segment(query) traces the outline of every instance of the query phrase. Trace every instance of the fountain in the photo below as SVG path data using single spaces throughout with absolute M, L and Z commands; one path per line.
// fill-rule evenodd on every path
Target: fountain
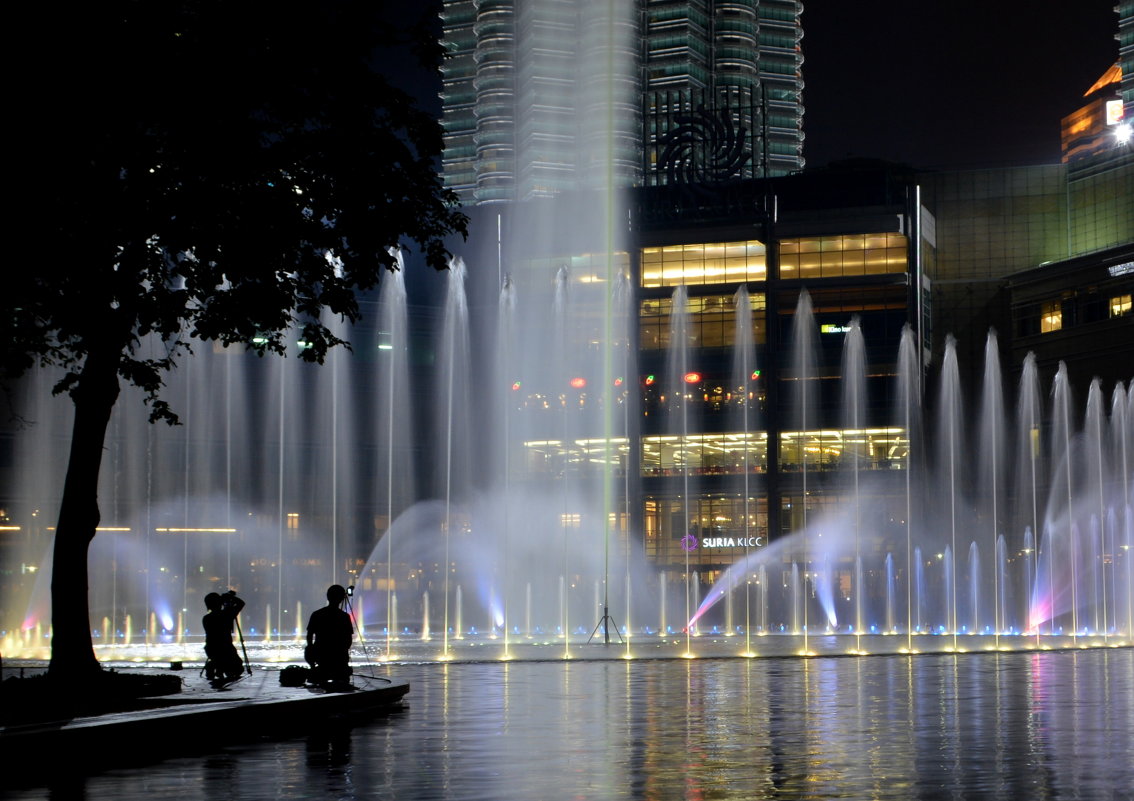
M 1129 521 L 1130 480 L 1121 457 L 1129 445 L 1125 387 L 1115 388 L 1109 418 L 1105 412 L 1100 384 L 1093 381 L 1082 428 L 1074 427 L 1065 370 L 1061 368 L 1053 385 L 1050 426 L 1045 440 L 1033 359 L 1027 359 L 1021 382 L 1017 426 L 1021 438 L 1014 463 L 1007 464 L 1006 433 L 1012 428 L 999 395 L 1001 375 L 994 332 L 990 332 L 986 348 L 985 389 L 975 438 L 966 437 L 954 341 L 948 340 L 941 374 L 937 432 L 935 466 L 925 478 L 938 502 L 906 523 L 910 534 L 905 571 L 898 571 L 899 557 L 875 535 L 869 542 L 880 563 L 864 564 L 859 505 L 861 474 L 851 464 L 846 506 L 820 519 L 811 519 L 801 530 L 729 569 L 696 614 L 702 616 L 758 564 L 790 564 L 787 626 L 793 629 L 825 606 L 822 592 L 800 593 L 808 576 L 826 582 L 827 569 L 813 570 L 812 564 L 840 564 L 853 595 L 854 630 L 949 634 L 952 642 L 948 650 L 964 650 L 962 635 L 988 635 L 990 648 L 1002 647 L 1001 637 L 1026 633 L 1098 637 L 1104 644 L 1114 633 L 1128 639 L 1134 620 L 1129 613 Z M 884 578 L 884 595 L 873 607 L 863 576 L 876 572 Z M 1051 461 L 1051 480 L 1045 483 L 1036 464 L 1047 454 Z M 1008 467 L 1016 471 L 1017 494 L 1006 493 Z M 848 415 L 854 409 L 856 391 L 843 393 Z M 843 381 L 853 385 L 858 371 L 846 368 Z M 858 334 L 852 325 L 847 334 L 849 350 Z M 899 597 L 905 597 L 906 614 L 899 615 Z M 1037 540 L 1033 532 L 1041 521 L 1043 535 Z
M 842 373 L 818 363 L 819 335 L 809 292 L 780 312 L 791 342 L 758 366 L 751 286 L 737 287 L 719 418 L 736 450 L 710 465 L 702 435 L 709 398 L 691 362 L 697 345 L 689 305 L 704 300 L 679 284 L 668 299 L 666 373 L 658 385 L 638 374 L 636 297 L 628 242 L 615 233 L 629 214 L 612 186 L 617 158 L 606 113 L 583 114 L 587 152 L 581 194 L 496 215 L 496 265 L 454 259 L 447 274 L 415 276 L 405 264 L 364 305 L 364 324 L 338 333 L 354 345 L 319 369 L 294 358 L 305 345 L 297 340 L 288 359 L 262 359 L 240 348 L 198 343 L 164 389 L 184 424 L 175 428 L 148 425 L 138 392 L 125 389 L 111 423 L 100 490 L 104 525 L 90 552 L 91 614 L 100 652 L 137 659 L 200 647 L 203 594 L 234 586 L 248 602 L 245 633 L 268 658 L 297 659 L 303 608 L 316 608 L 328 582 L 355 584 L 354 611 L 362 636 L 381 639 L 386 660 L 408 651 L 449 660 L 459 648 L 508 660 L 528 645 L 570 659 L 591 638 L 647 642 L 687 656 L 708 648 L 713 630 L 745 635 L 743 654 L 769 649 L 766 634 L 783 633 L 784 652 L 866 648 L 869 634 L 907 652 L 1005 645 L 1130 639 L 1134 633 L 1133 405 L 1129 387 L 1091 385 L 1081 418 L 1064 368 L 1045 399 L 1034 357 L 1024 362 L 1013 419 L 1007 412 L 997 338 L 987 337 L 981 404 L 969 418 L 954 340 L 947 340 L 934 394 L 924 401 L 918 343 L 908 326 L 888 362 L 884 404 L 866 356 L 871 341 L 857 318 L 846 321 Z M 59 504 L 70 415 L 68 401 L 50 396 L 57 375 L 43 369 L 25 380 L 17 405 L 36 423 L 17 440 L 19 540 L 3 591 L 0 650 L 8 657 L 45 653 L 51 522 Z M 658 472 L 680 481 L 680 496 L 654 532 L 638 530 L 642 418 L 659 418 Z M 728 473 L 729 532 L 743 541 L 728 567 L 694 560 L 694 550 L 716 534 L 693 504 L 717 467 Z M 759 389 L 772 380 L 788 388 L 776 412 L 789 430 L 770 443 Z M 760 509 L 770 472 L 794 488 L 783 509 Z M 614 79 L 587 86 L 593 108 L 614 108 Z M 412 309 L 405 280 L 444 302 L 442 308 Z M 148 338 L 141 347 L 161 356 L 162 343 Z M 783 513 L 792 530 L 767 530 Z
M 294 658 L 304 614 L 329 580 L 356 583 L 355 605 L 370 612 L 368 638 L 382 634 L 388 659 L 414 642 L 439 643 L 442 658 L 458 643 L 502 640 L 504 658 L 522 644 L 557 643 L 568 657 L 612 608 L 625 618 L 614 637 L 667 639 L 674 632 L 673 609 L 680 610 L 683 651 L 692 654 L 713 631 L 745 634 L 744 653 L 754 653 L 753 635 L 793 633 L 807 652 L 812 638 L 831 632 L 854 634 L 856 652 L 870 633 L 904 635 L 906 650 L 971 648 L 964 638 L 983 634 L 994 648 L 1011 636 L 1035 644 L 1093 639 L 1126 641 L 1134 627 L 1129 402 L 1121 384 L 1106 403 L 1100 382 L 1092 382 L 1080 424 L 1075 417 L 1065 370 L 1060 369 L 1045 404 L 1032 357 L 1024 363 L 1013 422 L 998 391 L 1003 381 L 994 332 L 987 339 L 983 397 L 974 430 L 967 435 L 954 341 L 948 340 L 938 384 L 936 437 L 919 435 L 921 409 L 898 354 L 894 417 L 907 438 L 885 465 L 903 471 L 907 510 L 900 539 L 881 533 L 863 503 L 879 493 L 864 413 L 864 337 L 857 320 L 849 321 L 844 347 L 841 503 L 800 514 L 797 532 L 751 548 L 709 588 L 689 561 L 676 573 L 652 568 L 603 485 L 630 487 L 627 453 L 630 353 L 619 357 L 617 386 L 595 386 L 600 367 L 563 344 L 565 321 L 576 315 L 564 267 L 545 296 L 526 301 L 518 284 L 506 282 L 500 295 L 499 346 L 491 355 L 495 415 L 481 415 L 463 264 L 453 263 L 436 367 L 427 380 L 439 388 L 433 452 L 435 499 L 409 503 L 408 478 L 417 472 L 410 440 L 409 388 L 404 287 L 391 279 L 371 347 L 318 372 L 287 360 L 269 362 L 227 350 L 201 349 L 170 387 L 184 399 L 185 425 L 172 429 L 144 426 L 119 405 L 104 479 L 105 525 L 92 550 L 92 606 L 99 650 L 129 656 L 177 644 L 191 651 L 200 638 L 198 596 L 233 585 L 249 600 L 247 636 L 282 659 Z M 689 371 L 684 290 L 674 292 L 667 418 L 686 499 L 697 490 L 687 451 L 700 412 L 683 380 Z M 41 569 L 5 624 L 5 654 L 43 654 L 47 571 Z M 58 487 L 45 454 L 56 449 L 67 414 L 30 432 L 23 445 L 36 509 L 50 509 Z M 747 443 L 761 425 L 745 386 L 754 369 L 752 352 L 739 348 L 732 369 L 739 399 L 730 418 L 745 449 L 737 475 L 740 497 L 750 498 L 752 474 Z M 802 345 L 795 350 L 800 431 L 813 427 L 807 389 L 816 368 Z M 798 456 L 806 498 L 818 467 L 801 440 Z M 607 413 L 618 428 L 610 446 L 586 434 Z M 30 533 L 26 564 L 40 564 L 48 535 Z M 47 407 L 48 374 L 29 381 L 30 397 Z M 518 337 L 510 329 L 548 318 L 557 325 Z M 358 367 L 393 355 L 376 380 Z M 466 419 L 490 421 L 485 437 Z M 737 309 L 750 308 L 746 293 L 736 293 Z M 946 635 L 932 647 L 920 637 Z M 751 515 L 743 504 L 746 543 Z M 795 314 L 812 314 L 803 300 Z

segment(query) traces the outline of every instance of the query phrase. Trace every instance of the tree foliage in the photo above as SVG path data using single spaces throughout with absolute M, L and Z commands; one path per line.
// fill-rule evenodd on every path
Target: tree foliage
M 283 334 L 297 321 L 304 326 L 305 358 L 321 360 L 336 338 L 318 322 L 324 309 L 353 320 L 359 314 L 354 289 L 372 287 L 393 263 L 387 249 L 398 244 L 422 251 L 433 266 L 444 267 L 444 236 L 464 226 L 434 167 L 442 145 L 437 121 L 372 66 L 378 48 L 435 58 L 438 53 L 425 29 L 399 30 L 386 3 L 346 0 L 297 5 L 204 0 L 112 2 L 28 11 L 36 61 L 24 111 L 28 180 L 24 196 L 37 249 L 34 268 L 20 271 L 5 298 L 13 331 L 2 365 L 10 376 L 42 360 L 75 369 L 100 341 L 122 354 L 118 373 L 151 393 L 156 416 L 171 415 L 157 394 L 162 372 L 193 337 L 230 343 L 257 340 L 257 348 L 283 352 Z M 137 358 L 138 340 L 153 332 L 168 341 L 168 359 Z M 71 370 L 63 388 L 74 389 L 79 372 Z
M 328 0 L 299 4 L 268 4 L 236 0 L 111 0 L 76 5 L 34 4 L 19 10 L 16 24 L 28 61 L 16 98 L 18 117 L 17 178 L 8 186 L 26 215 L 18 234 L 29 252 L 8 279 L 0 307 L 8 326 L 0 368 L 11 379 L 40 363 L 65 368 L 57 391 L 67 391 L 77 407 L 70 460 L 57 530 L 53 585 L 53 671 L 62 653 L 89 666 L 93 661 L 86 621 L 85 552 L 98 524 L 97 483 L 106 424 L 123 380 L 145 389 L 151 418 L 176 422 L 176 412 L 161 397 L 162 375 L 198 340 L 252 344 L 262 352 L 283 352 L 297 325 L 308 346 L 302 358 L 319 361 L 339 341 L 322 322 L 328 313 L 355 320 L 359 313 L 355 292 L 373 287 L 394 263 L 390 247 L 417 250 L 438 270 L 446 265 L 445 236 L 464 232 L 465 222 L 436 172 L 442 137 L 436 120 L 375 66 L 380 55 L 405 54 L 405 71 L 437 67 L 440 50 L 425 21 L 411 27 L 397 23 L 406 10 L 394 0 Z M 80 610 L 61 620 L 61 592 L 82 596 Z M 166 345 L 157 358 L 140 345 L 156 336 Z M 423 14 L 437 11 L 428 4 L 411 4 Z

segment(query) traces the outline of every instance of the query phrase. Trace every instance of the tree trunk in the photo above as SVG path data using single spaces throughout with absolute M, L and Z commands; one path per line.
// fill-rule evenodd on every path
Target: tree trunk
M 89 619 L 88 574 L 88 550 L 100 520 L 97 495 L 102 455 L 110 415 L 119 393 L 118 367 L 119 353 L 103 345 L 89 353 L 76 388 L 72 393 L 75 413 L 69 460 L 54 543 L 51 590 L 52 620 L 51 659 L 48 672 L 53 676 L 82 678 L 97 674 L 101 669 L 94 654 Z

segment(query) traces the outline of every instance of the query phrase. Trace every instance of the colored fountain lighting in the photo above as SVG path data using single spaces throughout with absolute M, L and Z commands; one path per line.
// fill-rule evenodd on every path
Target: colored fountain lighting
M 586 378 L 581 377 L 575 377 L 569 380 L 569 384 L 572 388 L 579 389 L 585 388 L 587 384 Z

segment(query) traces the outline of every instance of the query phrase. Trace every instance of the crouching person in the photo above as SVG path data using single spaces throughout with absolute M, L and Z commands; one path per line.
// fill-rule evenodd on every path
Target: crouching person
M 246 603 L 237 596 L 233 589 L 223 594 L 212 592 L 205 596 L 204 602 L 208 610 L 202 620 L 205 633 L 206 676 L 209 681 L 222 682 L 230 681 L 240 677 L 243 673 L 244 665 L 234 645 L 232 635 L 237 616 Z
M 312 683 L 324 684 L 348 681 L 351 674 L 349 655 L 353 633 L 353 625 L 349 614 L 341 608 L 347 597 L 347 591 L 341 586 L 336 584 L 329 587 L 326 594 L 328 604 L 312 613 L 307 628 L 307 644 L 304 657 L 312 669 Z

